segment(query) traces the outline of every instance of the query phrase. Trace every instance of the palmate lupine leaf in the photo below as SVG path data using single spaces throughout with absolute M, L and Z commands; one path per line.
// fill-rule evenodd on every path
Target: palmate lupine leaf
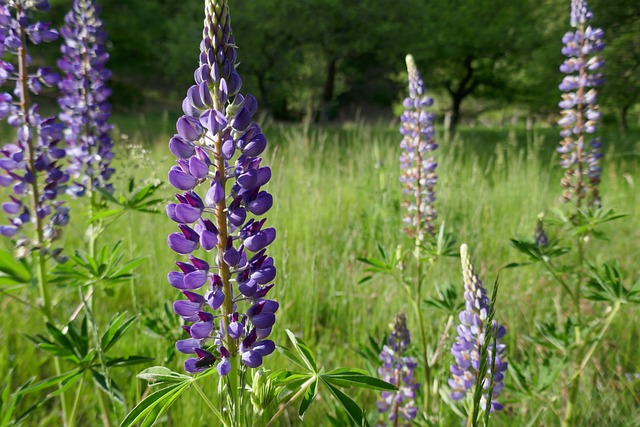
M 455 285 L 450 284 L 446 287 L 436 287 L 437 297 L 426 299 L 422 301 L 423 305 L 427 308 L 434 308 L 448 315 L 455 316 L 464 308 L 464 302 L 458 300 L 458 295 Z
M 99 387 L 105 391 L 109 389 L 103 373 L 100 371 L 102 364 L 99 357 L 99 353 L 104 353 L 114 345 L 123 335 L 136 318 L 124 320 L 124 315 L 116 315 L 111 321 L 107 331 L 100 342 L 105 344 L 107 348 L 96 349 L 89 346 L 91 342 L 87 324 L 87 317 L 83 318 L 80 330 L 74 321 L 69 322 L 63 329 L 47 322 L 46 327 L 49 333 L 48 337 L 41 335 L 27 336 L 38 348 L 46 351 L 74 365 L 74 369 L 52 378 L 48 378 L 31 385 L 21 392 L 25 394 L 31 393 L 61 384 L 61 388 L 51 393 L 50 396 L 61 394 L 82 378 L 84 374 L 90 373 Z M 154 359 L 139 355 L 125 356 L 107 357 L 105 361 L 105 366 L 115 368 L 145 363 Z M 117 384 L 110 380 L 108 384 L 111 388 L 110 397 L 115 397 L 118 402 L 123 402 L 123 396 Z
M 294 352 L 280 345 L 277 349 L 286 357 L 306 372 L 279 371 L 273 378 L 277 386 L 286 388 L 285 393 L 291 397 L 284 406 L 288 406 L 300 396 L 302 397 L 298 413 L 301 419 L 309 408 L 318 393 L 318 384 L 322 383 L 337 400 L 353 421 L 358 425 L 369 425 L 363 412 L 353 400 L 338 388 L 341 387 L 354 387 L 381 391 L 396 391 L 396 387 L 377 378 L 369 376 L 365 371 L 349 368 L 341 368 L 325 373 L 322 369 L 318 370 L 314 355 L 310 348 L 290 331 L 285 330 L 292 344 Z M 274 418 L 267 424 L 272 425 Z
M 125 282 L 134 277 L 133 270 L 144 262 L 146 258 L 137 258 L 126 262 L 122 265 L 123 252 L 120 247 L 122 241 L 118 241 L 112 248 L 105 246 L 101 249 L 95 257 L 76 251 L 75 254 L 70 256 L 70 262 L 63 264 L 58 264 L 53 271 L 53 277 L 50 283 L 55 283 L 61 286 L 85 286 L 98 284 L 105 285 L 111 285 Z
M 133 408 L 121 423 L 119 427 L 128 427 L 136 425 L 152 426 L 158 419 L 175 401 L 183 392 L 187 390 L 190 384 L 190 379 L 171 384 L 152 393 Z
M 191 376 L 175 372 L 160 365 L 145 369 L 137 377 L 148 382 L 150 387 L 157 387 L 158 390 L 150 394 L 140 402 L 126 415 L 125 419 L 121 422 L 120 427 L 141 426 L 152 426 L 167 409 L 187 390 L 196 382 L 204 379 L 213 374 L 217 370 L 209 370 L 200 374 Z M 214 412 L 218 420 L 222 421 L 222 416 L 218 411 Z
M 613 304 L 617 303 L 624 304 L 629 303 L 636 304 L 640 304 L 640 282 L 636 282 L 629 290 L 624 286 L 622 273 L 618 261 L 615 260 L 609 263 L 605 263 L 601 269 L 589 264 L 591 278 L 587 284 L 587 288 L 584 291 L 584 297 L 593 301 L 606 301 Z
M 0 286 L 4 289 L 9 288 L 13 288 L 14 285 L 25 285 L 30 283 L 32 279 L 31 271 L 28 262 L 24 259 L 17 259 L 10 251 L 0 250 Z

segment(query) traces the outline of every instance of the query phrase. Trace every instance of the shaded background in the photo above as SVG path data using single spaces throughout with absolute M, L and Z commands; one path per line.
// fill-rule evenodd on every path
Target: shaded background
M 256 95 L 263 110 L 276 120 L 300 121 L 305 119 L 322 122 L 357 118 L 372 119 L 392 117 L 393 109 L 406 91 L 404 55 L 412 53 L 425 78 L 427 88 L 435 98 L 440 119 L 446 111 L 464 122 L 484 121 L 499 122 L 516 117 L 552 121 L 558 110 L 562 36 L 569 28 L 569 0 L 390 0 L 230 0 L 233 28 L 239 47 L 239 70 L 244 80 L 243 90 Z M 198 44 L 201 37 L 203 6 L 201 0 L 101 0 L 102 14 L 110 40 L 113 98 L 116 111 L 176 111 L 197 64 Z M 640 3 L 636 0 L 590 0 L 589 4 L 594 13 L 594 25 L 605 29 L 606 84 L 600 92 L 606 121 L 618 123 L 622 128 L 638 122 L 637 104 L 640 98 Z M 53 0 L 49 17 L 58 27 L 71 1 Z M 55 49 L 55 42 L 44 49 Z

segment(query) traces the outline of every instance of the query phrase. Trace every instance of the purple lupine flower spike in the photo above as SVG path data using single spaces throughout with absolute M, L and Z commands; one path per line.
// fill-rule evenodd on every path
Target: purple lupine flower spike
M 67 127 L 64 133 L 70 165 L 67 171 L 76 182 L 69 188 L 74 195 L 82 195 L 86 188 L 100 187 L 112 192 L 112 185 L 107 183 L 114 171 L 110 165 L 114 156 L 112 139 L 109 134 L 112 128 L 109 122 L 111 107 L 108 101 L 112 91 L 105 85 L 112 73 L 105 67 L 109 56 L 105 47 L 107 36 L 99 16 L 100 9 L 93 0 L 75 0 L 72 9 L 65 17 L 65 25 L 60 29 L 64 42 L 61 48 L 63 56 L 58 62 L 58 67 L 65 73 L 59 84 L 61 95 L 58 101 L 61 108 L 60 119 Z
M 273 259 L 266 254 L 267 247 L 275 240 L 276 230 L 266 225 L 266 218 L 261 218 L 272 206 L 273 198 L 263 187 L 271 179 L 271 169 L 263 164 L 260 156 L 266 147 L 266 139 L 257 124 L 252 121 L 257 109 L 255 97 L 240 94 L 241 80 L 236 70 L 236 49 L 231 29 L 227 0 L 207 0 L 205 4 L 205 19 L 198 66 L 194 74 L 195 82 L 188 90 L 182 105 L 184 114 L 176 123 L 177 134 L 169 141 L 169 148 L 178 160 L 168 173 L 169 182 L 182 193 L 175 194 L 177 201 L 166 206 L 167 216 L 178 224 L 179 231 L 169 234 L 167 245 L 178 254 L 189 255 L 189 260 L 176 262 L 179 270 L 170 272 L 168 278 L 170 285 L 182 291 L 185 298 L 174 303 L 174 311 L 188 323 L 184 328 L 189 337 L 175 343 L 178 351 L 198 355 L 184 362 L 185 371 L 195 373 L 215 366 L 220 376 L 232 374 L 236 360 L 251 368 L 261 366 L 263 358 L 275 351 L 275 343 L 268 338 L 275 323 L 279 303 L 266 298 L 276 274 Z
M 416 359 L 405 355 L 410 343 L 410 334 L 406 324 L 406 318 L 404 313 L 399 313 L 396 317 L 394 323 L 390 325 L 391 333 L 379 356 L 383 364 L 378 370 L 379 375 L 383 380 L 396 386 L 399 390 L 395 392 L 384 391 L 377 403 L 379 413 L 381 417 L 378 426 L 385 426 L 389 422 L 395 426 L 410 426 L 417 415 L 417 408 L 415 404 L 416 391 L 419 387 L 413 376 L 417 363 Z
M 587 138 L 595 132 L 597 123 L 601 115 L 596 100 L 596 88 L 604 83 L 604 79 L 600 70 L 606 63 L 598 54 L 604 47 L 603 39 L 604 33 L 602 29 L 592 28 L 589 24 L 593 15 L 584 0 L 572 0 L 570 24 L 576 30 L 567 32 L 564 36 L 562 52 L 567 58 L 560 67 L 560 71 L 566 74 L 558 88 L 563 92 L 559 105 L 562 116 L 558 123 L 564 129 L 559 133 L 563 138 L 557 151 L 561 154 L 561 165 L 566 170 L 560 184 L 564 189 L 561 199 L 564 202 L 574 202 L 579 208 L 583 200 L 598 207 L 601 203 L 598 186 L 601 178 L 600 162 L 602 142 L 598 136 L 590 141 L 590 148 L 586 148 Z
M 51 242 L 58 237 L 60 228 L 69 222 L 68 208 L 56 198 L 64 189 L 69 177 L 60 167 L 59 162 L 66 154 L 60 143 L 64 126 L 52 118 L 40 117 L 37 104 L 31 102 L 30 95 L 36 95 L 42 90 L 42 86 L 52 86 L 58 84 L 59 76 L 49 68 L 31 69 L 31 56 L 28 52 L 29 44 L 38 44 L 57 40 L 58 33 L 47 23 L 31 21 L 32 12 L 42 12 L 49 9 L 48 1 L 15 0 L 11 2 L 0 2 L 0 82 L 9 91 L 0 94 L 0 118 L 6 119 L 9 125 L 17 129 L 17 138 L 15 142 L 4 145 L 0 152 L 0 185 L 12 188 L 13 194 L 3 208 L 9 219 L 9 224 L 0 226 L 0 234 L 17 239 L 21 255 L 26 255 L 25 251 L 35 247 L 44 251 L 47 242 Z M 19 233 L 26 223 L 35 224 L 35 231 L 30 238 Z
M 471 262 L 467 245 L 463 244 L 460 249 L 465 291 L 465 308 L 459 315 L 460 323 L 457 329 L 457 336 L 451 350 L 456 362 L 449 367 L 452 375 L 448 382 L 451 389 L 451 399 L 460 400 L 465 398 L 469 391 L 473 389 L 478 380 L 478 372 L 481 364 L 480 353 L 485 337 L 486 322 L 490 311 L 490 302 L 482 283 L 477 275 Z M 496 400 L 504 386 L 503 380 L 507 365 L 505 358 L 506 345 L 500 342 L 506 331 L 505 327 L 493 320 L 492 328 L 497 333 L 497 349 L 490 345 L 488 351 L 489 358 L 486 376 L 482 381 L 490 381 L 492 360 L 495 356 L 495 371 L 493 375 L 493 393 L 490 399 L 485 393 L 482 397 L 480 406 L 483 410 L 487 409 L 489 399 L 491 406 L 490 411 L 502 409 L 502 405 Z
M 434 222 L 437 217 L 437 213 L 434 204 L 435 198 L 434 187 L 437 182 L 437 176 L 435 172 L 437 165 L 434 158 L 429 154 L 439 147 L 434 142 L 433 114 L 425 109 L 433 104 L 433 99 L 427 96 L 422 79 L 411 55 L 407 55 L 406 60 L 409 78 L 409 96 L 403 102 L 405 110 L 401 117 L 401 125 L 400 132 L 403 136 L 400 146 L 403 150 L 399 160 L 402 173 L 400 180 L 404 187 L 403 190 L 407 198 L 403 203 L 407 213 L 404 219 L 406 233 L 420 240 L 424 239 L 425 233 L 432 236 L 434 232 Z

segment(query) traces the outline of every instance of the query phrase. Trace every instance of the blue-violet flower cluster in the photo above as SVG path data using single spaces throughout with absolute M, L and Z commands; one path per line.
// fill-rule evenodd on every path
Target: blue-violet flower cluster
M 416 359 L 405 355 L 410 343 L 410 334 L 406 322 L 406 317 L 404 313 L 399 313 L 396 317 L 394 323 L 390 325 L 392 331 L 379 356 L 383 364 L 378 371 L 380 378 L 387 382 L 396 386 L 399 390 L 395 392 L 384 391 L 377 403 L 381 416 L 388 412 L 387 420 L 393 425 L 397 426 L 404 425 L 409 426 L 418 413 L 415 403 L 416 392 L 419 387 L 413 376 L 417 363 Z M 377 426 L 386 426 L 386 420 L 382 417 Z
M 465 308 L 459 315 L 460 324 L 457 328 L 457 336 L 451 350 L 456 362 L 450 366 L 451 377 L 448 382 L 451 389 L 451 398 L 455 400 L 465 399 L 467 392 L 477 384 L 481 361 L 480 351 L 485 340 L 486 323 L 490 312 L 490 302 L 482 283 L 477 275 L 471 262 L 467 245 L 463 244 L 460 249 L 465 291 Z M 493 349 L 493 343 L 488 346 L 488 365 L 486 375 L 482 380 L 484 389 L 489 389 L 491 378 L 493 377 L 493 388 L 490 400 L 491 404 L 491 411 L 502 409 L 502 405 L 496 400 L 504 386 L 503 379 L 508 363 L 504 360 L 506 345 L 501 343 L 501 339 L 507 330 L 493 319 L 491 332 L 497 335 L 497 349 Z M 488 392 L 484 392 L 481 401 L 481 408 L 486 411 L 488 404 Z M 495 366 L 493 375 L 490 368 L 495 357 Z
M 409 97 L 405 98 L 403 103 L 405 110 L 401 116 L 401 123 L 400 132 L 403 136 L 400 146 L 403 150 L 400 158 L 401 176 L 400 180 L 403 185 L 403 191 L 408 198 L 402 203 L 407 212 L 404 220 L 406 233 L 422 241 L 426 234 L 434 235 L 434 227 L 433 223 L 438 216 L 434 204 L 435 198 L 434 187 L 437 182 L 437 176 L 435 172 L 437 165 L 431 153 L 439 147 L 434 142 L 433 114 L 425 109 L 433 104 L 433 99 L 427 96 L 423 81 L 411 55 L 407 55 L 406 59 L 409 83 Z
M 169 149 L 178 158 L 168 175 L 170 183 L 183 193 L 176 194 L 177 202 L 167 205 L 167 215 L 178 224 L 179 231 L 168 235 L 168 246 L 178 254 L 187 255 L 188 259 L 176 263 L 178 270 L 168 273 L 169 284 L 182 291 L 184 298 L 174 303 L 174 311 L 189 324 L 183 327 L 189 337 L 176 343 L 177 351 L 196 356 L 185 361 L 184 368 L 191 373 L 202 372 L 217 361 L 218 374 L 227 376 L 236 365 L 236 356 L 249 368 L 261 366 L 263 358 L 274 351 L 275 343 L 268 339 L 275 321 L 279 303 L 266 298 L 273 286 L 276 270 L 273 259 L 266 254 L 266 248 L 276 238 L 276 229 L 265 226 L 266 218 L 261 218 L 272 206 L 272 196 L 261 188 L 271 179 L 271 169 L 263 165 L 261 155 L 268 143 L 260 128 L 252 119 L 258 109 L 254 96 L 240 94 L 241 80 L 236 70 L 236 49 L 226 0 L 207 0 L 205 4 L 205 15 L 203 39 L 200 45 L 199 67 L 195 71 L 195 84 L 188 89 L 183 105 L 184 115 L 177 120 L 177 134 L 169 141 Z
M 600 71 L 606 62 L 597 54 L 604 49 L 603 39 L 604 33 L 602 29 L 594 28 L 589 25 L 593 15 L 584 0 L 572 0 L 570 24 L 575 30 L 567 32 L 562 39 L 564 45 L 561 52 L 567 57 L 560 67 L 560 71 L 566 74 L 558 88 L 563 92 L 559 105 L 562 116 L 558 123 L 563 129 L 560 134 L 563 138 L 558 151 L 561 155 L 561 164 L 566 170 L 561 182 L 564 191 L 561 200 L 565 202 L 573 202 L 579 207 L 584 199 L 588 203 L 599 207 L 601 203 L 598 187 L 601 177 L 599 161 L 602 156 L 602 143 L 599 137 L 591 139 L 589 149 L 587 149 L 585 139 L 596 131 L 597 122 L 601 116 L 596 100 L 596 88 L 604 83 L 604 78 Z
M 69 191 L 76 195 L 82 195 L 88 186 L 100 187 L 112 192 L 112 185 L 107 183 L 114 171 L 110 164 L 114 156 L 113 143 L 109 134 L 112 128 L 108 121 L 111 114 L 111 107 L 108 101 L 112 91 L 106 84 L 112 74 L 106 67 L 109 55 L 105 47 L 107 36 L 99 16 L 100 8 L 91 0 L 75 0 L 72 9 L 65 17 L 65 25 L 59 30 L 64 40 L 61 49 L 63 56 L 58 62 L 58 67 L 65 73 L 59 83 L 61 95 L 58 101 L 61 108 L 60 119 L 66 126 L 64 137 L 67 144 L 67 154 L 70 165 L 67 171 L 71 177 L 80 181 L 71 186 Z
M 12 88 L 11 92 L 0 93 L 0 119 L 6 119 L 9 125 L 17 129 L 16 141 L 3 146 L 0 155 L 0 186 L 12 187 L 12 193 L 2 207 L 8 218 L 10 224 L 0 226 L 0 234 L 16 239 L 18 248 L 28 249 L 35 247 L 43 251 L 46 242 L 57 239 L 59 228 L 69 222 L 68 209 L 56 198 L 64 189 L 69 177 L 60 167 L 59 161 L 65 157 L 65 149 L 59 146 L 64 126 L 56 121 L 55 117 L 44 118 L 39 115 L 37 105 L 30 100 L 30 94 L 38 95 L 44 86 L 55 86 L 59 80 L 58 74 L 46 67 L 30 70 L 32 59 L 28 52 L 28 43 L 39 44 L 56 40 L 59 34 L 47 23 L 31 21 L 31 15 L 35 12 L 44 12 L 50 8 L 47 0 L 1 0 L 0 8 L 0 85 Z M 29 238 L 19 233 L 26 223 L 34 223 L 34 235 Z

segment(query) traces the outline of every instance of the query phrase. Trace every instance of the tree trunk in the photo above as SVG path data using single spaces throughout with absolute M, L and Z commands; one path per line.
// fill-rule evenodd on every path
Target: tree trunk
M 620 109 L 619 123 L 620 131 L 621 133 L 625 133 L 628 129 L 628 113 L 629 107 L 630 106 L 626 105 Z
M 323 90 L 322 99 L 322 103 L 319 120 L 322 124 L 328 122 L 331 116 L 332 111 L 334 94 L 335 89 L 336 67 L 336 59 L 331 59 L 327 65 L 327 74 Z
M 450 126 L 449 131 L 452 137 L 455 135 L 460 116 L 460 109 L 463 98 L 460 94 L 457 93 L 452 95 L 452 104 L 450 120 L 449 125 Z

